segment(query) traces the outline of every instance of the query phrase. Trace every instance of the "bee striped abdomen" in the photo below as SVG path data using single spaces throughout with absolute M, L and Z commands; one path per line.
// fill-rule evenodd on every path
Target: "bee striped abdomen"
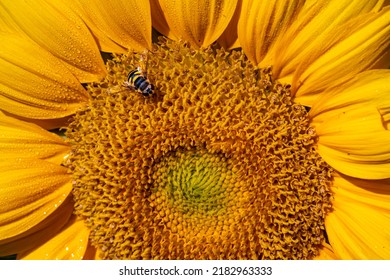
M 149 81 L 143 74 L 140 70 L 136 69 L 131 71 L 128 75 L 128 84 L 133 87 L 140 92 L 145 96 L 149 96 L 153 94 L 154 85 L 149 82 Z

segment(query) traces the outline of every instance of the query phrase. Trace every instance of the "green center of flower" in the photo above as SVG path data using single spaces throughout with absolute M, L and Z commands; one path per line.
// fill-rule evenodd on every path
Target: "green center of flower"
M 67 164 L 73 174 L 75 207 L 76 214 L 84 218 L 91 230 L 90 241 L 102 251 L 102 258 L 111 259 L 309 259 L 317 255 L 320 245 L 325 239 L 324 218 L 331 209 L 331 170 L 316 152 L 316 134 L 309 124 L 305 107 L 294 103 L 289 86 L 273 81 L 271 69 L 260 69 L 252 65 L 240 51 L 229 52 L 213 47 L 196 50 L 183 43 L 165 40 L 156 45 L 150 53 L 132 53 L 114 56 L 107 64 L 109 74 L 103 82 L 90 85 L 91 101 L 85 110 L 77 114 L 66 135 L 74 148 Z M 145 97 L 138 90 L 122 86 L 130 71 L 146 65 L 148 82 L 155 86 L 154 95 Z
M 232 173 L 225 158 L 221 155 L 214 154 L 210 154 L 206 151 L 182 151 L 180 150 L 168 156 L 163 157 L 161 162 L 157 163 L 152 170 L 152 177 L 154 180 L 154 197 L 162 199 L 178 212 L 186 216 L 196 216 L 200 218 L 205 215 L 213 216 L 217 215 L 226 209 L 226 200 L 227 190 L 226 186 L 232 182 Z

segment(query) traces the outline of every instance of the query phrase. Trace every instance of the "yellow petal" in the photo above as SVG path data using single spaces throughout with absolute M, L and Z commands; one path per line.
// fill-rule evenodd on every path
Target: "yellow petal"
M 150 0 L 151 9 L 152 23 L 153 27 L 160 33 L 169 38 L 173 40 L 179 40 L 175 36 L 171 31 L 165 18 L 165 16 L 162 10 L 160 5 L 159 0 Z
M 329 244 L 324 243 L 320 251 L 319 255 L 314 258 L 316 260 L 336 260 L 340 259 L 334 252 L 332 248 Z
M 269 1 L 247 0 L 248 1 L 243 1 L 238 26 L 238 36 L 240 44 L 245 53 L 250 60 L 257 65 L 258 64 L 262 67 L 269 66 L 273 64 L 272 60 L 274 56 L 271 52 L 272 48 L 275 43 L 286 31 L 302 8 L 304 1 L 288 0 L 275 0 Z
M 95 42 L 89 30 L 82 20 L 68 6 L 67 1 L 56 1 L 54 2 L 42 0 L 35 0 L 33 1 L 9 1 L 5 4 L 0 4 L 0 17 L 11 17 L 20 30 L 41 46 L 63 61 L 67 67 L 82 83 L 95 81 L 103 78 L 106 72 L 105 67 Z
M 68 125 L 72 120 L 72 115 L 66 117 L 54 119 L 41 119 L 43 120 L 27 118 L 18 116 L 14 114 L 12 114 L 8 112 L 4 112 L 6 116 L 12 117 L 26 122 L 33 123 L 45 129 L 46 130 L 51 130 L 64 127 Z
M 38 247 L 18 255 L 18 259 L 29 260 L 79 260 L 83 259 L 88 247 L 88 239 L 90 230 L 85 226 L 83 220 L 78 220 L 74 215 L 63 229 L 53 237 L 42 244 Z
M 390 105 L 384 106 L 383 105 L 378 107 L 378 111 L 382 118 L 382 123 L 385 128 L 385 129 L 390 130 Z
M 147 49 L 151 49 L 152 31 L 152 24 L 150 6 L 149 1 L 145 0 L 128 2 L 124 0 L 111 1 L 97 0 L 78 0 L 82 11 L 82 17 L 87 19 L 87 23 L 92 26 L 92 30 L 99 30 L 115 43 L 127 49 L 133 49 L 139 51 Z
M 31 41 L 24 37 L 7 34 L 0 34 L 0 109 L 26 118 L 47 119 L 59 118 L 67 116 L 74 113 L 87 102 L 88 96 L 86 91 L 79 82 L 65 66 L 61 61 Z
M 115 42 L 110 38 L 102 31 L 95 26 L 95 24 L 89 21 L 84 17 L 83 18 L 90 29 L 92 33 L 100 51 L 108 53 L 125 53 L 129 51 L 124 47 Z
M 0 256 L 3 256 L 17 254 L 36 247 L 40 244 L 53 237 L 67 222 L 71 216 L 73 211 L 73 202 L 70 196 L 58 207 L 59 208 L 41 222 L 35 226 L 28 230 L 14 237 L 0 241 Z
M 0 200 L 0 240 L 8 239 L 22 234 L 35 226 L 41 222 L 57 209 L 65 200 L 69 195 L 72 188 L 69 175 L 66 168 L 43 160 L 23 158 L 8 158 L 2 157 L 0 160 L 0 196 L 3 200 Z
M 383 1 L 374 0 L 362 1 L 346 1 L 332 0 L 330 1 L 307 1 L 303 10 L 295 20 L 291 24 L 286 33 L 275 42 L 274 50 L 272 51 L 275 56 L 273 66 L 273 75 L 278 79 L 282 79 L 291 74 L 297 69 L 299 65 L 310 59 L 319 47 L 330 44 L 329 39 L 325 34 L 330 33 L 334 33 L 342 24 L 355 17 L 361 14 L 367 13 L 371 11 L 377 11 L 383 6 Z M 291 80 L 286 82 L 291 83 Z
M 311 51 L 306 52 L 300 59 L 301 63 L 294 73 L 292 81 L 292 90 L 296 96 L 296 102 L 310 106 L 315 102 L 315 98 L 324 91 L 327 87 L 341 85 L 359 73 L 372 68 L 385 57 L 389 50 L 390 40 L 390 6 L 379 12 L 373 12 L 362 15 L 349 21 L 321 37 Z
M 341 87 L 329 89 L 329 94 L 324 95 L 316 101 L 309 114 L 312 119 L 312 123 L 319 138 L 318 145 L 318 152 L 332 167 L 347 175 L 365 179 L 379 179 L 390 178 L 390 132 L 382 120 L 389 118 L 389 114 L 382 116 L 380 108 L 390 107 L 390 70 L 372 70 L 362 73 Z
M 70 152 L 70 147 L 66 144 L 62 138 L 53 133 L 51 133 L 34 124 L 25 122 L 6 116 L 0 112 L 0 153 L 6 158 L 31 158 L 44 159 L 60 165 L 63 160 L 64 156 Z
M 20 28 L 18 26 L 14 21 L 10 15 L 6 13 L 1 12 L 1 6 L 2 4 L 0 2 L 0 32 L 3 33 L 16 33 L 21 32 Z
M 189 42 L 192 46 L 203 47 L 207 47 L 217 40 L 226 28 L 232 17 L 236 8 L 238 0 L 209 0 L 201 1 L 185 0 L 181 1 L 161 0 L 159 2 L 165 16 L 165 18 L 171 31 L 175 37 Z
M 336 254 L 343 259 L 390 259 L 390 180 L 373 181 L 354 179 L 344 177 L 336 176 L 334 183 L 335 200 L 333 205 L 334 209 L 326 218 L 326 230 L 332 247 Z
M 390 179 L 380 180 L 368 180 L 355 178 L 351 177 L 341 174 L 336 173 L 334 177 L 333 191 L 338 194 L 342 195 L 344 201 L 348 200 L 350 202 L 356 202 L 364 204 L 368 207 L 384 213 L 390 214 Z
M 100 253 L 97 248 L 96 248 L 89 243 L 85 252 L 84 257 L 83 255 L 83 260 L 101 260 L 101 258 L 99 256 Z
M 88 9 L 84 9 L 79 1 L 73 1 L 68 4 L 72 10 L 80 16 L 88 27 L 93 36 L 98 47 L 100 51 L 104 52 L 119 53 L 123 53 L 127 52 L 126 48 L 116 43 L 101 30 L 97 26 L 93 21 L 89 12 Z
M 222 46 L 225 49 L 232 49 L 241 47 L 240 43 L 239 43 L 237 31 L 238 27 L 238 23 L 240 16 L 241 10 L 242 0 L 238 0 L 237 6 L 232 18 L 230 22 L 223 33 L 222 34 L 217 41 L 221 47 Z

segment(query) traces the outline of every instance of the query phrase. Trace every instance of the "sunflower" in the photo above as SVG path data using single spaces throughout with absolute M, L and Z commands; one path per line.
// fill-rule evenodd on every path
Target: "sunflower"
M 390 10 L 384 1 L 266 1 L 238 0 L 170 1 L 166 0 L 136 1 L 34 1 L 0 1 L 0 151 L 0 256 L 17 255 L 17 259 L 390 259 L 390 243 L 390 81 L 389 58 Z

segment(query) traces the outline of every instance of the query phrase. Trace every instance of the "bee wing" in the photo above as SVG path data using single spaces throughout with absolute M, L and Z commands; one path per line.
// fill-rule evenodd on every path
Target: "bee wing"
M 115 94 L 129 90 L 129 89 L 126 85 L 126 87 L 123 85 L 116 85 L 118 86 L 115 86 L 111 87 L 106 89 L 108 90 L 106 90 L 108 94 Z
M 138 68 L 138 72 L 139 71 L 143 74 L 145 78 L 147 78 L 148 64 L 148 60 L 149 50 L 146 49 L 140 53 L 140 57 L 139 61 L 140 65 Z

